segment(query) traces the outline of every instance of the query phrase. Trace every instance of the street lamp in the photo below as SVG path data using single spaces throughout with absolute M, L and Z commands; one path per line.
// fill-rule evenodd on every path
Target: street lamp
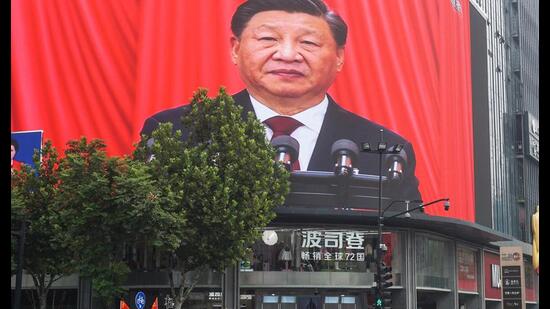
M 445 211 L 448 211 L 450 207 L 450 199 L 448 198 L 442 198 L 430 202 L 428 203 L 424 203 L 420 200 L 406 201 L 397 200 L 399 201 L 392 201 L 389 206 L 387 206 L 382 214 L 383 219 L 388 219 L 393 218 L 399 216 L 403 214 L 408 215 L 409 215 L 410 218 L 410 212 L 417 210 L 422 210 L 426 207 L 433 204 L 444 201 L 444 207 Z M 383 217 L 384 212 L 391 207 L 394 202 L 404 202 L 407 204 L 407 208 L 406 210 L 393 215 L 388 217 Z M 421 204 L 411 209 L 408 209 L 408 205 L 410 203 L 419 203 Z
M 380 214 L 378 219 L 379 225 L 379 238 L 379 245 L 376 256 L 377 266 L 375 298 L 375 308 L 390 308 L 386 306 L 391 303 L 391 296 L 389 292 L 385 292 L 384 290 L 393 284 L 386 282 L 392 278 L 391 271 L 392 269 L 384 264 L 382 260 L 382 255 L 386 253 L 387 247 L 381 241 L 382 234 L 381 233 L 384 220 L 390 219 L 404 214 L 410 218 L 410 212 L 422 209 L 428 206 L 439 202 L 444 201 L 445 211 L 448 211 L 450 207 L 450 203 L 449 198 L 442 198 L 424 204 L 421 200 L 415 200 L 411 201 L 407 200 L 393 200 Z M 383 216 L 386 211 L 395 204 L 400 202 L 407 204 L 407 209 L 403 211 L 388 217 Z M 420 205 L 409 209 L 409 203 L 420 203 Z
M 388 171 L 390 172 L 390 179 L 395 180 L 400 180 L 402 175 L 403 168 L 406 163 L 406 155 L 402 150 L 404 145 L 398 144 L 388 148 L 387 143 L 383 141 L 383 129 L 380 129 L 380 141 L 376 150 L 368 142 L 362 143 L 362 151 L 370 153 L 378 153 L 379 157 L 378 215 L 378 246 L 376 249 L 376 261 L 375 290 L 375 301 L 374 308 L 383 308 L 391 302 L 388 295 L 384 290 L 393 284 L 386 282 L 392 278 L 391 272 L 391 268 L 383 264 L 382 259 L 382 254 L 386 253 L 387 247 L 382 242 L 382 228 L 384 224 L 384 213 L 393 205 L 399 202 L 406 203 L 406 210 L 391 216 L 385 219 L 393 218 L 403 214 L 410 217 L 410 212 L 420 209 L 421 211 L 425 207 L 441 201 L 445 201 L 445 209 L 447 212 L 450 206 L 449 198 L 442 198 L 428 203 L 424 203 L 420 200 L 394 200 L 382 211 L 382 159 L 383 155 L 388 155 L 392 159 L 391 166 Z M 419 206 L 409 209 L 409 203 L 420 203 Z
M 405 215 L 406 217 L 410 217 L 409 211 L 413 211 L 411 210 L 413 209 L 409 210 L 409 207 L 410 203 L 422 203 L 422 200 L 392 200 L 390 204 L 382 211 L 381 217 L 384 217 L 384 213 L 393 205 L 397 203 L 405 203 L 406 205 L 406 211 Z
M 387 268 L 381 264 L 381 255 L 386 246 L 382 244 L 382 228 L 383 224 L 382 207 L 382 158 L 384 154 L 396 154 L 401 152 L 403 147 L 402 145 L 395 145 L 389 148 L 386 142 L 383 141 L 383 129 L 380 129 L 380 140 L 376 149 L 372 148 L 369 143 L 362 143 L 362 152 L 378 153 L 379 159 L 379 165 L 378 208 L 378 248 L 376 248 L 376 281 L 376 290 L 375 288 L 376 301 L 375 306 L 383 306 L 382 294 L 383 296 L 382 282 L 386 279 L 391 278 L 391 274 L 385 275 L 386 271 L 391 271 L 391 268 Z M 399 176 L 396 172 L 396 176 Z M 384 275 L 383 272 L 383 267 L 384 269 Z

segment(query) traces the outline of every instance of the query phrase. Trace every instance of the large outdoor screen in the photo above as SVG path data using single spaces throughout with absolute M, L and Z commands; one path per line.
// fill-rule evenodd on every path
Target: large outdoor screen
M 58 149 L 62 149 L 67 141 L 85 136 L 104 139 L 111 155 L 129 154 L 137 141 L 145 119 L 158 111 L 188 103 L 197 87 L 207 87 L 214 96 L 220 86 L 225 86 L 230 94 L 240 91 L 244 86 L 230 58 L 230 20 L 235 9 L 242 1 L 203 0 L 199 1 L 41 1 L 22 0 L 11 2 L 11 53 L 12 75 L 11 131 L 43 130 L 43 138 L 52 140 Z M 349 28 L 344 67 L 328 93 L 346 109 L 391 129 L 411 142 L 416 154 L 416 174 L 423 200 L 429 201 L 444 197 L 451 198 L 452 206 L 447 213 L 440 207 L 428 207 L 426 213 L 475 221 L 474 199 L 469 6 L 466 0 L 443 1 L 439 0 L 395 1 L 379 0 L 326 0 L 327 4 L 344 18 Z M 368 142 L 378 143 L 378 136 L 373 136 Z

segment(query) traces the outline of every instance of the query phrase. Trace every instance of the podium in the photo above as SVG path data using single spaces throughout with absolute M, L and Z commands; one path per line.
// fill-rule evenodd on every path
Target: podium
M 378 210 L 379 188 L 379 176 L 365 174 L 337 175 L 333 172 L 317 171 L 296 171 L 291 173 L 290 177 L 291 187 L 284 204 L 282 207 L 303 208 L 357 209 L 367 209 Z M 390 190 L 393 185 L 386 176 L 382 176 L 382 188 L 384 193 L 385 188 Z M 382 204 L 388 203 L 392 198 L 382 195 Z

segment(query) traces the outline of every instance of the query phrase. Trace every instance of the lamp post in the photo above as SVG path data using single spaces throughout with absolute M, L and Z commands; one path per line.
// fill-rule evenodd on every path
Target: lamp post
M 382 254 L 386 249 L 386 245 L 381 243 L 381 233 L 384 220 L 394 218 L 399 216 L 405 214 L 410 216 L 410 212 L 417 210 L 421 210 L 426 207 L 433 204 L 444 201 L 445 211 L 448 211 L 450 207 L 450 203 L 449 198 L 442 198 L 424 204 L 421 200 L 415 200 L 411 201 L 407 200 L 394 200 L 380 213 L 379 220 L 380 224 L 379 225 L 379 247 L 376 258 L 377 262 L 377 276 L 375 307 L 373 308 L 391 308 L 386 306 L 392 299 L 384 299 L 391 293 L 384 293 L 387 283 L 384 282 L 392 278 L 391 271 L 391 267 L 386 267 L 382 261 Z M 385 211 L 389 209 L 393 205 L 399 202 L 407 203 L 407 209 L 403 211 L 388 217 L 384 216 Z M 408 206 L 411 203 L 420 203 L 420 205 L 410 209 Z
M 396 217 L 405 213 L 410 216 L 410 212 L 420 209 L 438 202 L 445 201 L 445 210 L 447 211 L 450 206 L 449 198 L 444 198 L 432 201 L 428 203 L 424 203 L 420 200 L 394 200 L 382 211 L 382 159 L 383 155 L 388 154 L 394 156 L 401 153 L 403 146 L 399 144 L 388 148 L 386 143 L 383 140 L 383 129 L 380 129 L 380 140 L 377 149 L 372 149 L 369 143 L 362 143 L 362 152 L 378 153 L 379 159 L 379 175 L 378 198 L 378 246 L 376 249 L 376 258 L 375 293 L 375 301 L 374 308 L 382 308 L 388 305 L 384 299 L 385 297 L 384 288 L 392 286 L 385 281 L 391 279 L 391 267 L 383 266 L 382 255 L 387 249 L 386 245 L 382 243 L 382 228 L 384 224 L 384 219 L 388 219 Z M 393 205 L 398 202 L 407 203 L 407 209 L 403 211 L 386 218 L 384 217 L 384 213 Z M 394 161 L 390 170 L 392 179 L 401 177 L 402 167 L 398 161 Z M 411 209 L 408 207 L 410 203 L 419 203 L 420 205 Z
M 384 130 L 380 128 L 380 140 L 376 149 L 371 148 L 370 143 L 362 143 L 362 152 L 378 153 L 379 159 L 379 169 L 378 176 L 379 174 L 378 197 L 378 246 L 376 249 L 376 283 L 375 294 L 378 301 L 382 294 L 382 264 L 381 255 L 385 247 L 382 243 L 382 228 L 383 224 L 382 199 L 382 157 L 386 154 L 395 154 L 400 153 L 403 147 L 402 145 L 396 145 L 389 148 L 388 149 L 387 144 L 383 139 L 383 134 Z

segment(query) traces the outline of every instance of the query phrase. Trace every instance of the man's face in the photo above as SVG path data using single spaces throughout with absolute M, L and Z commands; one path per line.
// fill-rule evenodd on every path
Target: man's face
M 233 62 L 237 65 L 242 79 L 251 93 L 263 99 L 284 98 L 320 101 L 343 66 L 344 50 L 338 47 L 333 37 L 328 24 L 323 18 L 301 13 L 290 13 L 282 11 L 264 11 L 253 16 L 243 31 L 240 39 L 233 37 L 231 41 Z
M 13 160 L 15 156 L 16 152 L 14 145 L 11 145 L 11 160 Z

